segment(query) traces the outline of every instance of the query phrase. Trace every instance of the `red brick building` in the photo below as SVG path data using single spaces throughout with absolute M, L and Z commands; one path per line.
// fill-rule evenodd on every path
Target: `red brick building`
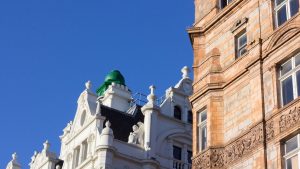
M 300 96 L 300 23 L 299 0 L 195 0 L 195 23 L 188 31 L 194 51 L 194 93 L 190 100 L 193 107 L 193 168 L 197 169 L 208 168 L 231 168 L 258 169 L 262 168 L 279 169 L 298 169 L 300 165 L 300 100 L 298 96 Z

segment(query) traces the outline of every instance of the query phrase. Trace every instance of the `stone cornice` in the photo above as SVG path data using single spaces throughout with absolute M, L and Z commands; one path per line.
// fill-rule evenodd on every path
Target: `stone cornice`
M 228 16 L 229 13 L 232 12 L 233 9 L 237 8 L 239 4 L 240 4 L 244 1 L 248 1 L 246 0 L 236 0 L 232 2 L 229 5 L 224 8 L 220 10 L 219 11 L 215 17 L 202 27 L 195 27 L 201 20 L 193 24 L 193 27 L 187 29 L 187 31 L 189 35 L 190 39 L 193 45 L 192 35 L 193 37 L 194 35 L 195 34 L 202 34 L 218 24 L 219 24 L 219 21 L 225 17 Z

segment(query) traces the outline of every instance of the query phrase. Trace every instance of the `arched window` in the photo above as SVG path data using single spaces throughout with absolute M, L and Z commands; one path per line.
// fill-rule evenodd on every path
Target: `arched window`
M 178 106 L 174 106 L 174 118 L 181 120 L 181 108 Z

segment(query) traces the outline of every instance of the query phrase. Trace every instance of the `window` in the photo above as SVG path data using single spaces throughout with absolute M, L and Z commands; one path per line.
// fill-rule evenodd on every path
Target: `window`
M 300 135 L 299 134 L 288 140 L 284 143 L 284 154 L 285 168 L 288 169 L 299 169 L 300 165 L 300 146 L 299 142 L 300 138 Z
M 82 144 L 82 151 L 81 158 L 81 162 L 85 161 L 87 157 L 88 148 L 88 144 L 86 139 Z
M 222 9 L 226 7 L 229 3 L 233 1 L 234 0 L 221 0 L 219 1 L 220 5 L 221 10 Z
M 235 44 L 236 58 L 240 57 L 241 56 L 247 52 L 246 45 L 247 47 L 247 39 L 246 30 L 243 31 L 236 36 L 235 40 Z
M 192 159 L 191 161 L 192 155 L 192 151 L 189 151 L 188 149 L 187 154 L 187 158 L 188 164 L 192 164 Z
M 191 162 L 192 155 L 192 151 L 190 151 L 184 148 L 182 148 L 178 146 L 173 145 L 173 169 L 191 169 L 192 160 Z
M 73 161 L 73 165 L 74 167 L 72 168 L 76 168 L 77 167 L 79 163 L 79 159 L 80 147 L 78 146 L 79 147 L 75 148 L 74 152 Z
M 198 144 L 199 151 L 202 151 L 206 149 L 207 145 L 207 111 L 205 110 L 201 112 L 198 115 L 198 136 L 199 138 L 198 137 L 199 146 Z
M 181 151 L 182 151 L 180 147 L 174 146 L 173 147 L 173 158 L 177 160 L 181 160 Z
M 192 124 L 193 122 L 193 115 L 191 110 L 189 110 L 188 112 L 188 116 L 187 120 L 188 118 L 188 123 Z
M 299 8 L 299 0 L 275 0 L 275 8 L 276 26 L 278 27 L 284 23 L 298 12 Z
M 281 93 L 281 101 L 283 106 L 287 104 L 296 98 L 300 95 L 300 70 L 299 72 L 300 66 L 300 53 L 298 53 L 298 54 L 287 61 L 281 65 L 280 66 L 280 76 L 279 81 L 280 79 Z
M 174 118 L 181 120 L 181 108 L 179 106 L 175 106 L 174 109 Z

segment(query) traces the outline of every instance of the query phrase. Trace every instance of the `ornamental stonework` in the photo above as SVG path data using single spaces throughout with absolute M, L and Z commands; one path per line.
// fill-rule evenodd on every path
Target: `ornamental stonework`
M 195 169 L 219 168 L 226 167 L 240 159 L 244 156 L 252 152 L 255 148 L 263 143 L 263 127 L 262 123 L 253 128 L 247 133 L 239 139 L 231 143 L 224 147 L 219 148 L 215 148 L 209 149 L 195 158 L 193 160 L 193 165 Z
M 284 114 L 280 116 L 279 127 L 280 125 L 280 132 L 283 132 L 294 126 L 299 123 L 300 119 L 300 107 L 294 107 L 294 108 L 290 110 L 288 114 Z
M 267 122 L 266 125 L 266 138 L 268 142 L 270 140 L 273 139 L 274 135 L 274 131 L 275 133 L 274 128 L 274 122 L 275 121 L 271 120 Z

